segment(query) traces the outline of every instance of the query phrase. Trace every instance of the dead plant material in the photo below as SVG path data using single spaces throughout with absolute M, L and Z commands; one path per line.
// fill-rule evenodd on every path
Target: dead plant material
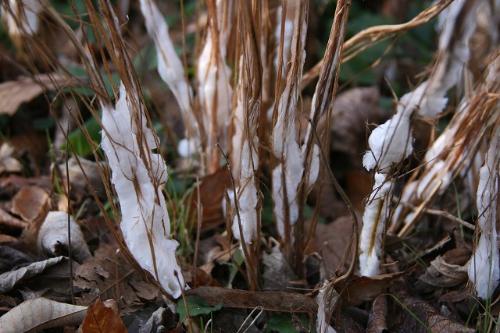
M 476 332 L 476 330 L 469 328 L 442 315 L 432 306 L 428 303 L 422 300 L 406 295 L 401 295 L 399 299 L 403 308 L 404 313 L 408 320 L 404 325 L 404 327 L 412 332 L 422 332 L 443 333 L 447 332 L 468 333 Z
M 13 156 L 14 148 L 8 143 L 3 143 L 0 147 L 0 174 L 7 173 L 16 173 L 22 171 L 22 166 L 20 162 Z
M 21 77 L 14 81 L 6 82 L 0 84 L 0 114 L 13 115 L 18 109 L 20 105 L 31 100 L 42 93 L 52 90 L 76 85 L 77 81 L 60 74 L 53 73 L 51 74 L 40 74 L 33 77 Z
M 47 212 L 49 207 L 49 196 L 47 192 L 41 188 L 36 186 L 31 186 L 27 187 L 23 187 L 19 192 L 18 191 L 12 200 L 12 213 L 18 215 L 26 222 L 33 222 L 42 220 Z
M 374 299 L 368 321 L 366 333 L 382 333 L 388 331 L 387 318 L 388 309 L 387 308 L 387 302 L 386 295 L 379 295 Z
M 419 277 L 419 280 L 427 284 L 437 288 L 448 288 L 460 285 L 467 281 L 467 266 L 465 265 L 470 256 L 470 251 L 461 248 L 457 248 L 446 252 L 443 256 L 439 256 L 433 260 L 427 268 L 424 274 Z
M 201 297 L 210 305 L 220 305 L 231 308 L 251 309 L 259 307 L 267 311 L 316 314 L 317 310 L 317 305 L 315 301 L 312 297 L 303 294 L 286 292 L 268 291 L 249 291 L 216 287 L 201 287 L 189 290 L 184 293 L 188 296 L 192 295 Z
M 451 3 L 454 1 L 452 0 L 441 0 L 420 13 L 411 20 L 402 24 L 376 26 L 365 29 L 346 41 L 343 45 L 341 62 L 346 62 L 365 50 L 370 47 L 381 41 L 395 36 L 400 33 L 407 31 L 424 24 L 428 22 L 434 18 Z M 322 71 L 323 61 L 320 61 L 303 76 L 301 84 L 302 89 L 315 79 Z
M 26 222 L 15 217 L 11 215 L 6 211 L 0 208 L 0 223 L 4 228 L 18 230 L 22 230 L 26 227 L 28 226 L 28 222 Z
M 68 325 L 76 325 L 80 324 L 84 317 L 88 307 L 57 302 L 44 298 L 37 298 L 35 299 L 27 300 L 11 310 L 0 318 L 0 331 L 3 333 L 34 332 L 56 327 L 62 327 Z
M 103 332 L 126 333 L 127 330 L 118 313 L 116 302 L 109 302 L 110 300 L 103 302 L 98 299 L 95 303 L 88 308 L 86 316 L 82 324 L 82 333 L 99 333 Z
M 199 186 L 200 201 L 201 207 L 198 206 L 197 190 L 193 191 L 191 198 L 190 220 L 193 225 L 196 225 L 197 217 L 197 212 L 202 212 L 202 218 L 201 231 L 207 231 L 213 229 L 225 223 L 225 218 L 222 203 L 226 193 L 231 185 L 231 175 L 226 167 L 218 169 L 215 173 L 206 176 L 201 179 Z
M 359 277 L 354 277 L 344 283 L 337 285 L 336 287 L 347 304 L 355 306 L 367 301 L 371 301 L 381 294 L 398 278 L 402 276 L 405 272 L 397 272 L 399 273 L 383 274 L 371 277 L 367 277 L 363 276 Z

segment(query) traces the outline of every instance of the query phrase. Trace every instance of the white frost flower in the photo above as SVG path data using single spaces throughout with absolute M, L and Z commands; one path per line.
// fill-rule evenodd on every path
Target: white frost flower
M 108 160 L 112 175 L 111 180 L 118 196 L 122 219 L 120 226 L 126 245 L 137 262 L 141 267 L 151 273 L 165 290 L 175 298 L 179 297 L 185 285 L 180 268 L 176 260 L 175 252 L 178 245 L 177 241 L 170 239 L 170 222 L 164 197 L 161 190 L 161 185 L 167 180 L 167 172 L 165 163 L 160 155 L 152 152 L 157 146 L 154 133 L 146 125 L 147 123 L 142 109 L 134 110 L 139 113 L 139 120 L 132 115 L 132 108 L 125 89 L 122 83 L 120 90 L 120 96 L 115 109 L 108 106 L 103 106 L 102 122 L 103 126 L 102 139 L 102 147 Z
M 497 229 L 496 231 L 498 196 L 498 182 L 500 178 L 499 174 L 500 146 L 500 130 L 499 128 L 493 138 L 485 158 L 485 162 L 479 172 L 479 181 L 476 198 L 476 204 L 479 216 L 477 225 L 481 234 L 480 235 L 479 241 L 468 265 L 468 271 L 469 279 L 472 281 L 478 296 L 483 299 L 489 299 L 500 282 L 500 270 L 499 249 L 497 243 Z
M 215 45 L 215 39 L 212 35 L 212 30 L 209 26 L 204 45 L 198 59 L 197 77 L 199 85 L 199 97 L 204 119 L 207 136 L 207 144 L 209 148 L 214 148 L 218 137 L 220 142 L 224 143 L 227 133 L 227 129 L 230 124 L 230 115 L 232 94 L 232 90 L 230 82 L 231 76 L 231 72 L 225 61 L 227 39 L 229 38 L 230 24 L 229 17 L 225 17 L 223 11 L 224 1 L 216 1 L 219 39 L 219 45 Z M 226 5 L 231 6 L 232 2 L 227 2 Z
M 366 152 L 363 158 L 363 165 L 367 170 L 371 170 L 377 167 L 378 172 L 386 173 L 390 171 L 390 167 L 400 162 L 411 154 L 413 150 L 412 145 L 412 139 L 410 129 L 410 113 L 398 112 L 391 118 L 373 130 L 368 139 L 370 150 Z
M 284 25 L 283 46 L 282 52 L 283 52 L 282 65 L 282 69 L 283 73 L 286 70 L 290 52 L 291 43 L 293 35 L 293 20 L 289 19 L 285 19 Z M 276 46 L 274 58 L 274 67 L 277 73 L 278 72 L 279 56 L 279 49 L 281 42 L 281 34 L 282 10 L 281 6 L 277 8 L 276 15 L 276 21 L 277 23 L 274 35 L 275 33 Z
M 360 274 L 363 276 L 374 276 L 379 274 L 380 268 L 382 239 L 383 233 L 385 227 L 387 203 L 387 196 L 391 187 L 391 183 L 387 181 L 385 175 L 380 173 L 376 173 L 374 185 L 363 215 L 363 224 L 360 239 L 360 253 L 359 257 L 360 267 Z
M 191 106 L 191 102 L 193 94 L 185 75 L 182 63 L 176 52 L 168 31 L 168 27 L 162 15 L 153 0 L 141 0 L 140 5 L 141 11 L 145 19 L 146 28 L 149 35 L 153 40 L 155 45 L 158 62 L 158 72 L 163 81 L 167 84 L 175 97 L 179 105 L 186 129 L 191 140 L 199 140 L 199 132 L 198 125 Z
M 232 231 L 236 239 L 242 241 L 240 231 L 240 222 L 241 224 L 241 231 L 245 242 L 250 243 L 257 237 L 258 215 L 258 193 L 255 178 L 255 170 L 258 166 L 258 153 L 257 149 L 258 145 L 257 126 L 256 119 L 252 115 L 249 110 L 244 107 L 245 100 L 244 95 L 244 85 L 239 85 L 237 105 L 234 112 L 233 121 L 235 132 L 232 139 L 232 168 L 233 176 L 238 185 L 236 191 L 239 213 L 239 217 L 236 213 L 233 217 Z M 229 196 L 234 205 L 234 192 L 229 189 Z M 240 77 L 244 76 L 242 75 L 243 56 L 240 60 Z M 244 126 L 246 122 L 249 126 Z

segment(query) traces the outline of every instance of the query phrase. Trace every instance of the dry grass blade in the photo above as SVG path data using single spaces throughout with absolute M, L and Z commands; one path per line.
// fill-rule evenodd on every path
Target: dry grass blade
M 414 181 L 414 185 L 408 184 L 404 191 L 410 191 L 414 194 L 410 196 L 403 192 L 402 197 L 408 197 L 407 203 L 418 208 L 412 213 L 404 210 L 399 214 L 395 214 L 391 228 L 393 232 L 400 228 L 398 235 L 403 236 L 408 235 L 435 196 L 444 193 L 454 178 L 466 171 L 472 162 L 480 144 L 491 129 L 497 127 L 500 117 L 498 110 L 498 96 L 495 92 L 499 86 L 498 77 L 500 58 L 497 54 L 490 62 L 483 81 L 477 84 L 474 94 L 469 98 L 465 97 L 458 107 L 456 113 L 443 133 L 434 142 L 425 156 L 425 167 Z M 402 229 L 400 221 L 405 221 Z M 410 190 L 416 185 L 416 190 Z
M 420 13 L 411 20 L 402 24 L 376 26 L 365 29 L 346 41 L 343 46 L 341 62 L 346 62 L 368 48 L 385 39 L 390 38 L 398 34 L 412 29 L 428 22 L 434 18 L 449 5 L 455 0 L 441 0 Z M 304 75 L 300 86 L 303 88 L 316 78 L 322 71 L 322 61 L 320 61 Z

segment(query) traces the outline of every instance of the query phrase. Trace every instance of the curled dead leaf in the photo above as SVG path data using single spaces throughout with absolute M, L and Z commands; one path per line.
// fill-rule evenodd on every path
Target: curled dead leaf
M 23 229 L 29 224 L 11 215 L 7 212 L 0 208 L 0 224 L 9 229 Z
M 57 255 L 66 252 L 71 245 L 72 256 L 73 254 L 77 260 L 81 262 L 91 255 L 90 252 L 79 225 L 74 220 L 71 216 L 64 212 L 58 211 L 53 211 L 48 213 L 46 218 L 39 231 L 37 244 L 40 251 L 53 255 Z M 69 221 L 70 235 L 68 235 L 68 223 Z M 70 242 L 69 236 L 72 238 Z
M 68 304 L 54 301 L 44 298 L 39 298 L 26 301 L 12 309 L 0 318 L 0 332 L 5 333 L 34 332 L 38 332 L 45 329 L 70 325 L 76 325 L 80 324 L 84 317 L 88 307 Z
M 263 280 L 264 290 L 284 290 L 287 288 L 289 281 L 295 279 L 296 277 L 290 265 L 283 254 L 278 244 L 271 249 L 271 253 L 262 253 L 262 261 L 264 268 L 263 276 Z
M 46 269 L 50 267 L 58 264 L 65 259 L 61 255 L 60 257 L 52 258 L 45 260 L 32 263 L 27 266 L 11 271 L 0 274 L 0 293 L 5 293 L 11 290 L 18 284 L 23 281 L 27 279 L 31 278 L 41 273 Z
M 369 87 L 365 88 L 354 88 L 346 91 L 338 95 L 335 100 L 333 107 L 331 133 L 332 150 L 349 156 L 351 163 L 356 166 L 360 166 L 361 160 L 359 157 L 366 148 L 367 124 L 374 123 L 378 123 L 384 120 L 388 115 L 378 104 L 380 98 L 380 94 L 377 87 Z
M 116 302 L 112 303 L 107 301 L 103 302 L 98 299 L 94 304 L 90 306 L 82 325 L 82 333 L 100 333 L 104 332 L 123 333 L 128 332 L 118 313 Z
M 224 223 L 225 221 L 222 204 L 226 191 L 231 185 L 231 178 L 229 171 L 224 167 L 212 174 L 208 175 L 201 179 L 200 187 L 199 190 L 200 196 L 199 200 L 201 204 L 200 210 L 202 211 L 202 231 L 210 230 Z M 191 220 L 196 226 L 196 217 L 198 210 L 198 199 L 197 190 L 194 190 L 191 199 Z
M 103 244 L 95 251 L 94 256 L 90 257 L 82 264 L 75 269 L 74 286 L 83 289 L 85 292 L 80 300 L 84 304 L 91 304 L 96 297 L 119 299 L 120 307 L 124 309 L 132 310 L 142 305 L 143 301 L 150 301 L 158 299 L 160 293 L 158 288 L 152 284 L 144 280 L 142 275 L 137 272 L 120 252 L 115 247 L 108 244 Z
M 356 306 L 366 301 L 371 301 L 386 290 L 393 281 L 403 275 L 403 272 L 396 272 L 398 273 L 384 274 L 371 277 L 367 277 L 363 276 L 359 277 L 354 277 L 348 281 L 347 281 L 345 286 L 337 286 L 337 290 L 341 290 L 341 295 L 348 304 Z
M 89 191 L 95 192 L 94 194 L 101 198 L 105 196 L 105 192 L 100 171 L 103 167 L 102 163 L 95 162 L 79 157 L 72 156 L 68 161 L 68 171 L 71 188 L 71 196 L 75 193 L 78 196 L 90 195 Z M 59 169 L 61 172 L 63 180 L 66 181 L 66 167 L 65 162 L 59 165 Z
M 35 222 L 43 218 L 48 209 L 49 201 L 49 196 L 47 192 L 41 188 L 36 186 L 27 186 L 22 188 L 16 194 L 12 200 L 12 213 L 13 213 L 21 217 L 24 221 L 29 222 Z
M 3 143 L 0 147 L 0 174 L 7 173 L 14 173 L 22 171 L 22 166 L 20 162 L 14 157 L 13 158 L 14 149 L 11 145 L 7 143 Z
M 405 307 L 403 312 L 406 319 L 404 321 L 403 326 L 405 331 L 420 332 L 443 333 L 447 332 L 468 333 L 476 332 L 475 330 L 467 327 L 460 323 L 453 321 L 449 318 L 441 314 L 432 306 L 428 303 L 422 300 L 403 294 L 398 297 L 402 302 Z M 415 325 L 414 329 L 410 328 Z
M 387 332 L 388 328 L 386 319 L 387 313 L 387 301 L 385 295 L 378 295 L 373 302 L 371 311 L 369 316 L 367 328 L 366 333 L 380 333 Z
M 40 74 L 33 77 L 21 77 L 14 81 L 5 82 L 0 85 L 0 114 L 13 115 L 17 110 L 21 104 L 29 101 L 44 92 L 53 89 L 72 86 L 76 84 L 76 81 L 65 76 L 53 73 L 49 74 Z
M 419 280 L 429 285 L 440 288 L 448 288 L 456 286 L 466 282 L 468 278 L 467 271 L 467 267 L 461 265 L 451 264 L 446 261 L 443 256 L 439 256 L 434 259 L 426 270 L 424 274 L 419 277 Z

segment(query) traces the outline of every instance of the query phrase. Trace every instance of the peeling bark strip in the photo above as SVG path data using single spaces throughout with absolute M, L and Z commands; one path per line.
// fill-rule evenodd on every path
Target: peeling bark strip
M 201 287 L 195 289 L 187 290 L 185 293 L 186 296 L 197 296 L 202 298 L 210 305 L 216 305 L 220 304 L 225 307 L 246 309 L 260 307 L 267 311 L 302 313 L 316 314 L 317 310 L 317 304 L 313 298 L 303 294 L 296 293 L 267 291 L 255 292 L 242 290 L 230 289 L 219 287 Z

